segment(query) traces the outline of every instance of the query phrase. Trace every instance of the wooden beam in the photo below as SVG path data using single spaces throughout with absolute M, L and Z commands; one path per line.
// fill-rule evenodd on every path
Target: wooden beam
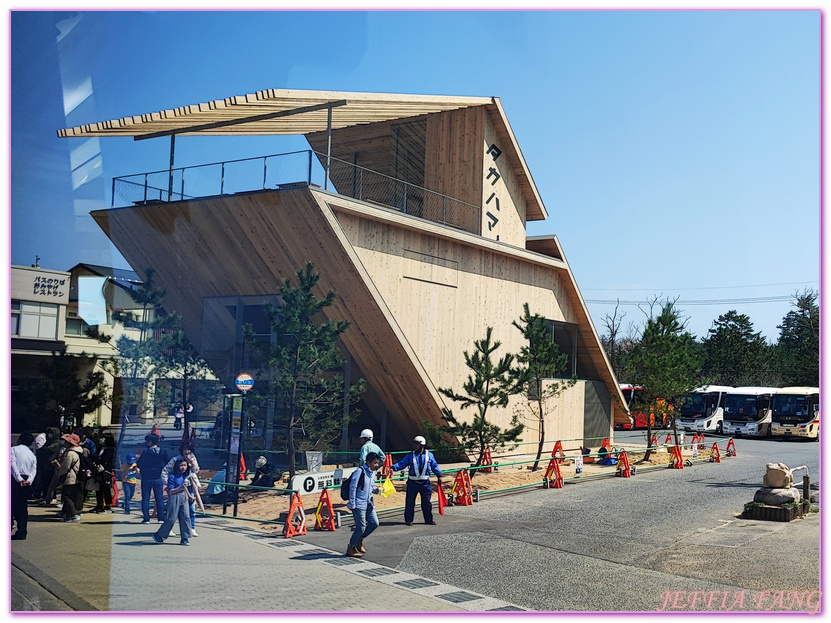
M 339 100 L 321 104 L 253 116 L 214 122 L 200 125 L 178 128 L 170 130 L 155 132 L 134 137 L 135 141 L 170 135 L 191 133 L 231 126 L 264 121 L 276 118 L 289 116 L 327 109 L 330 111 L 334 107 L 347 106 L 348 100 Z

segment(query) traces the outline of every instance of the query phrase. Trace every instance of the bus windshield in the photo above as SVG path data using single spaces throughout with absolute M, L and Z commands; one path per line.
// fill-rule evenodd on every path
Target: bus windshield
M 711 415 L 717 407 L 718 399 L 718 394 L 710 394 L 692 393 L 686 395 L 681 406 L 681 418 L 694 418 L 707 417 Z
M 800 395 L 796 395 L 776 394 L 773 399 L 773 417 L 776 421 L 783 422 L 810 422 L 814 417 L 814 410 L 813 406 L 814 402 L 810 396 Z
M 724 410 L 724 415 L 725 419 L 735 421 L 755 421 L 760 418 L 764 414 L 756 406 L 762 407 L 761 396 L 749 395 L 732 394 L 725 397 Z

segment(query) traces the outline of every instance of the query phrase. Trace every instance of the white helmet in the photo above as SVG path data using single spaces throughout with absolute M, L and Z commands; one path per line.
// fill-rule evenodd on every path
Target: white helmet
M 413 442 L 416 442 L 424 446 L 428 444 L 423 436 L 416 436 L 413 440 Z
M 365 438 L 371 440 L 373 439 L 373 434 L 372 430 L 368 429 L 363 429 L 360 434 L 360 438 Z

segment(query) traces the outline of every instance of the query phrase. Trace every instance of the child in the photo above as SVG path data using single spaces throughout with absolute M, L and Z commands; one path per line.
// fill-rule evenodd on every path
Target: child
M 125 514 L 131 514 L 131 501 L 134 494 L 139 470 L 136 464 L 136 456 L 130 453 L 127 457 L 126 462 L 121 464 L 120 468 L 121 478 L 123 485 L 122 489 L 123 501 L 122 505 Z
M 168 503 L 166 507 L 166 514 L 164 522 L 157 532 L 153 534 L 154 541 L 161 544 L 171 533 L 174 523 L 178 518 L 181 532 L 181 545 L 189 545 L 189 540 L 191 536 L 190 515 L 190 503 L 193 497 L 189 490 L 192 486 L 192 482 L 190 478 L 190 466 L 187 459 L 183 458 L 176 462 L 173 473 L 168 476 L 167 484 L 168 492 Z

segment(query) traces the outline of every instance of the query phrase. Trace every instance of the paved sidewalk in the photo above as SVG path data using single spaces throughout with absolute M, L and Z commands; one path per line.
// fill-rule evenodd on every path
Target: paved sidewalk
M 178 537 L 171 537 L 163 544 L 154 544 L 151 536 L 160 523 L 141 524 L 141 513 L 97 515 L 85 512 L 81 523 L 65 524 L 54 517 L 58 507 L 32 507 L 27 541 L 11 541 L 13 610 L 208 611 L 402 611 L 476 611 L 517 608 L 505 602 L 360 559 L 345 558 L 341 552 L 310 544 L 301 537 L 290 539 L 268 536 L 233 519 L 197 518 L 198 537 L 193 538 L 189 547 L 180 546 Z M 344 541 L 348 540 L 348 528 L 337 531 Z
M 458 591 L 453 587 L 432 582 L 360 559 L 346 559 L 341 552 L 310 545 L 300 538 L 269 537 L 242 521 L 219 518 L 197 518 L 199 537 L 192 538 L 190 547 L 181 547 L 178 537 L 171 537 L 162 545 L 154 543 L 151 536 L 160 523 L 142 524 L 138 499 L 134 499 L 136 510 L 129 516 L 119 509 L 112 514 L 92 514 L 89 500 L 80 523 L 64 524 L 56 516 L 60 506 L 41 507 L 30 504 L 30 520 L 27 541 L 11 541 L 11 610 L 16 611 L 149 611 L 381 611 L 389 609 L 416 611 L 457 611 L 469 609 L 434 595 Z M 128 424 L 122 446 L 122 456 L 143 445 L 151 423 Z M 172 418 L 161 419 L 162 446 L 175 454 L 182 433 L 172 428 Z M 505 602 L 484 598 L 475 600 L 479 609 L 505 607 Z M 348 539 L 348 528 L 337 531 L 344 542 Z

